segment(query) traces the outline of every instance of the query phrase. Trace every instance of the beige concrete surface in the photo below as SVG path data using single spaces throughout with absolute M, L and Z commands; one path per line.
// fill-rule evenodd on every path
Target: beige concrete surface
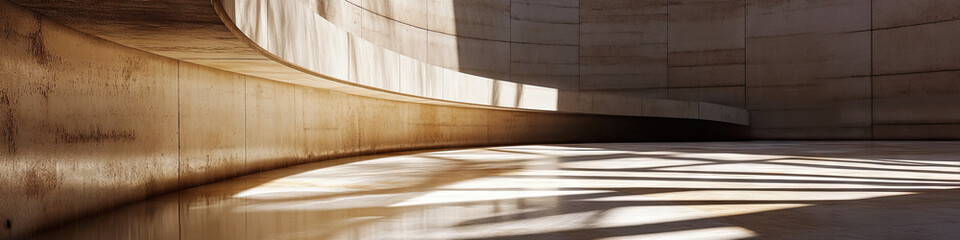
M 421 28 L 366 8 L 361 13 L 361 32 L 360 36 L 336 28 L 313 8 L 327 8 L 314 2 L 292 1 L 228 1 L 224 5 L 226 14 L 243 35 L 281 61 L 303 67 L 305 71 L 341 78 L 343 74 L 338 71 L 346 67 L 346 81 L 385 92 L 377 93 L 373 97 L 388 97 L 390 92 L 412 94 L 449 102 L 521 109 L 620 115 L 625 112 L 585 111 L 558 104 L 560 96 L 557 91 L 564 89 L 576 89 L 580 86 L 577 48 L 571 46 L 516 43 L 499 40 L 495 37 L 472 36 Z M 463 5 L 468 10 L 476 7 L 478 12 L 468 12 L 464 9 L 452 9 L 457 14 L 477 17 L 464 19 L 468 28 L 478 23 L 477 32 L 487 32 L 497 17 L 488 14 L 504 4 L 494 1 L 468 3 L 450 3 L 445 8 Z M 230 68 L 228 64 L 217 64 L 218 68 L 227 65 L 228 70 L 281 81 L 303 84 L 303 80 L 289 80 L 288 74 L 278 75 L 271 68 L 251 69 L 246 67 Z M 694 114 L 683 114 L 687 109 L 680 108 L 675 110 L 665 109 L 666 115 L 699 118 Z M 315 45 L 316 39 L 332 38 L 331 44 Z M 319 86 L 362 95 L 366 94 L 349 89 Z M 623 97 L 643 101 L 645 96 L 619 95 Z M 566 76 L 564 83 L 554 84 L 555 77 Z M 340 40 L 344 35 L 347 40 L 345 53 Z M 500 101 L 503 97 L 515 99 L 513 103 Z M 690 101 L 687 105 L 697 105 L 698 101 Z M 426 62 L 412 62 L 426 57 Z M 554 11 L 558 7 L 552 6 L 546 10 Z M 431 4 L 439 4 L 444 1 L 436 1 Z M 738 121 L 740 125 L 749 121 Z M 412 7 L 419 4 L 407 3 Z
M 428 22 L 427 29 L 440 33 L 478 39 L 498 41 L 510 41 L 510 20 L 511 0 L 479 0 L 469 1 L 447 0 L 426 0 L 428 5 L 427 22 Z
M 434 32 L 428 32 L 429 50 L 427 63 L 459 72 L 493 79 L 504 80 L 509 80 L 510 74 L 510 44 L 509 42 L 459 37 L 442 33 Z
M 879 75 L 914 73 L 960 69 L 960 57 L 956 53 L 960 48 L 953 44 L 960 39 L 960 32 L 945 30 L 960 28 L 960 21 L 955 20 L 931 23 L 914 26 L 875 30 L 873 42 L 875 48 L 873 65 L 875 73 Z
M 0 227 L 0 239 L 21 236 L 144 197 L 253 172 L 335 157 L 413 149 L 530 143 L 703 139 L 739 137 L 743 128 L 721 123 L 752 124 L 754 139 L 960 139 L 960 119 L 957 112 L 957 43 L 958 6 L 950 1 L 924 0 L 907 4 L 897 1 L 724 1 L 581 1 L 574 7 L 573 1 L 346 1 L 124 1 L 84 2 L 11 0 L 40 14 L 0 0 L 0 186 L 0 221 L 11 220 L 10 228 Z M 176 218 L 184 209 L 143 207 L 136 211 L 155 212 L 162 219 Z M 572 28 L 574 11 L 577 16 L 577 36 L 561 37 Z M 173 228 L 168 222 L 140 216 L 136 221 L 151 221 Z
M 252 175 L 174 193 L 86 219 L 41 235 L 38 239 L 494 239 L 954 239 L 960 237 L 960 162 L 957 158 L 957 142 L 718 142 L 714 143 L 646 143 L 534 145 L 412 152 L 346 158 L 296 166 Z
M 908 27 L 914 25 L 918 25 L 946 21 L 950 21 L 960 19 L 960 13 L 954 10 L 960 7 L 960 2 L 945 0 L 919 0 L 908 2 L 893 0 L 873 0 L 873 24 L 875 29 L 882 29 L 900 27 Z
M 870 0 L 852 1 L 792 1 L 788 2 L 748 1 L 747 6 L 746 58 L 747 76 L 747 105 L 752 114 L 751 119 L 757 121 L 755 136 L 762 138 L 816 138 L 822 134 L 832 133 L 821 137 L 843 139 L 862 139 L 871 137 L 871 66 Z
M 662 88 L 667 86 L 667 45 L 668 41 L 667 26 L 668 1 L 664 0 L 644 1 L 610 0 L 597 0 L 595 1 L 582 1 L 580 15 L 580 61 L 581 89 L 590 90 L 613 90 L 651 88 Z
M 360 36 L 376 45 L 416 59 L 425 62 L 428 60 L 427 54 L 428 42 L 428 37 L 427 30 L 404 24 L 403 22 L 395 21 L 383 16 L 366 11 L 361 11 L 362 32 L 354 36 Z M 392 1 L 378 1 L 376 2 L 388 3 Z
M 744 85 L 743 47 L 744 9 L 741 1 L 670 2 L 669 7 L 674 10 L 673 19 L 663 19 L 663 24 L 649 25 L 650 16 L 656 18 L 665 16 L 667 3 L 649 5 L 645 2 L 584 2 L 588 12 L 581 14 L 580 1 L 478 1 L 459 3 L 455 1 L 420 1 L 364 3 L 359 5 L 341 0 L 318 1 L 326 7 L 320 11 L 333 11 L 345 4 L 362 9 L 364 33 L 350 40 L 364 47 L 359 38 L 414 59 L 422 59 L 425 54 L 427 64 L 503 82 L 507 87 L 514 83 L 534 85 L 570 92 L 558 94 L 560 111 L 616 114 L 641 113 L 639 103 L 636 111 L 605 111 L 619 107 L 581 101 L 579 90 L 601 90 L 588 93 L 598 99 L 621 99 L 628 102 L 640 102 L 645 98 L 665 98 L 696 102 L 701 101 L 743 107 L 745 96 Z M 651 48 L 624 48 L 632 44 L 653 46 L 663 51 L 670 45 L 671 55 L 627 61 Z M 652 78 L 624 73 L 651 70 L 664 77 L 675 74 L 677 79 L 664 85 L 665 78 Z M 391 64 L 357 62 L 363 71 L 379 72 L 378 66 L 392 72 Z M 451 21 L 430 29 L 419 19 L 425 15 L 435 20 L 443 18 Z M 416 85 L 423 81 L 402 69 L 400 75 L 410 75 L 399 84 Z M 493 11 L 509 4 L 510 23 L 500 21 L 502 13 Z M 463 75 L 445 83 L 471 82 L 476 77 Z M 500 38 L 498 32 L 497 28 L 510 29 L 509 42 Z M 630 40 L 639 37 L 654 37 L 652 45 Z M 624 18 L 624 14 L 639 9 L 645 11 L 636 18 Z M 445 87 L 440 91 L 454 91 L 453 96 L 465 96 L 454 87 Z M 361 52 L 356 61 L 369 58 L 379 62 L 380 56 L 365 57 Z M 472 100 L 442 97 L 454 101 L 477 102 L 478 96 Z M 595 76 L 584 77 L 590 69 L 598 69 Z M 636 25 L 652 26 L 649 30 L 631 28 Z M 411 40 L 427 38 L 427 47 L 421 48 L 420 40 Z M 617 9 L 604 13 L 604 9 L 615 5 Z M 668 59 L 672 70 L 663 70 Z M 620 54 L 604 57 L 595 54 Z M 495 92 L 491 95 L 503 96 L 507 94 Z M 396 9 L 402 9 L 406 14 L 398 14 Z M 684 116 L 679 111 L 669 115 Z M 581 106 L 594 106 L 586 110 Z
M 522 112 L 392 101 L 250 76 L 154 55 L 81 33 L 5 1 L 0 1 L 0 114 L 0 224 L 0 239 L 18 238 L 82 217 L 155 195 L 269 169 L 344 156 L 416 149 L 526 143 L 692 139 L 707 136 L 742 137 L 744 128 L 715 122 L 655 119 L 545 112 Z M 437 90 L 473 91 L 493 82 L 481 79 L 459 79 L 463 76 L 447 69 L 436 82 L 424 81 L 419 87 L 422 92 L 433 91 L 437 98 L 456 97 Z M 535 99 L 552 93 L 541 88 L 513 84 L 513 95 L 497 96 L 504 104 L 536 109 L 539 105 L 519 96 L 526 95 Z M 384 68 L 368 67 L 356 78 L 399 91 L 418 87 L 379 82 L 389 78 Z M 464 99 L 475 102 L 493 102 L 493 96 L 481 94 Z M 375 45 L 385 58 L 404 59 Z M 160 215 L 177 217 L 175 209 L 158 209 Z M 265 61 L 249 59 L 248 66 L 259 67 Z M 402 66 L 418 68 L 411 58 Z
M 873 139 L 957 138 L 951 134 L 960 124 L 950 117 L 955 108 L 935 101 L 948 101 L 953 94 L 951 86 L 928 93 L 921 90 L 937 88 L 953 77 L 949 73 L 960 69 L 956 45 L 960 6 L 955 1 L 941 0 L 900 1 L 892 0 L 856 1 L 752 1 L 748 0 L 596 1 L 535 1 L 515 0 L 510 2 L 510 24 L 504 27 L 503 15 L 472 4 L 459 8 L 450 4 L 432 10 L 462 15 L 465 20 L 455 24 L 473 32 L 478 22 L 509 29 L 509 47 L 479 48 L 477 42 L 494 41 L 498 37 L 457 34 L 451 25 L 435 34 L 446 39 L 444 43 L 425 49 L 431 56 L 444 56 L 432 62 L 443 67 L 487 77 L 503 78 L 504 58 L 510 56 L 509 81 L 560 89 L 560 109 L 579 111 L 594 104 L 582 92 L 611 94 L 600 98 L 653 98 L 705 102 L 745 108 L 756 114 L 750 118 L 757 123 L 754 137 L 760 138 L 822 139 L 826 138 Z M 945 133 L 911 134 L 888 129 L 905 128 L 943 129 Z M 361 10 L 382 15 L 393 14 L 391 10 L 370 7 Z M 477 63 L 498 64 L 499 68 L 463 67 Z M 906 95 L 891 88 L 892 84 L 913 89 Z M 391 19 L 416 27 L 419 22 Z M 408 8 L 413 16 L 424 15 L 413 8 Z M 574 51 L 580 52 L 576 62 L 570 57 Z M 598 106 L 602 109 L 621 108 L 616 106 Z M 489 1 L 499 6 L 506 1 Z M 946 112 L 943 117 L 930 111 Z
M 745 26 L 745 9 L 743 0 L 722 0 L 720 1 L 671 1 L 669 7 L 668 44 L 669 78 L 668 83 L 670 99 L 687 100 L 694 99 L 701 101 L 740 107 L 745 106 Z
M 360 0 L 360 6 L 364 9 L 368 9 L 368 13 L 379 15 L 408 25 L 422 29 L 427 29 L 427 14 L 430 8 L 427 0 L 390 1 L 370 0 Z M 326 1 L 317 1 L 320 2 L 328 2 Z M 437 9 L 437 11 L 443 11 L 438 9 Z
M 58 224 L 92 209 L 108 208 L 178 188 L 178 61 L 130 49 L 105 40 L 84 35 L 6 2 L 0 2 L 0 88 L 0 222 L 12 221 L 12 230 L 4 225 L 0 231 L 0 237 L 5 239 L 35 230 L 39 226 Z
M 873 54 L 874 138 L 881 139 L 955 139 L 960 128 L 955 98 L 960 90 L 957 84 L 959 66 L 956 52 L 960 52 L 960 48 L 955 44 L 960 38 L 955 30 L 960 24 L 960 15 L 956 11 L 960 6 L 956 1 L 926 0 L 907 3 L 898 1 L 879 0 L 873 2 L 873 50 Z
M 559 90 L 579 88 L 579 60 L 572 46 L 541 44 L 520 45 L 495 37 L 485 38 L 421 28 L 376 11 L 421 11 L 419 2 L 368 4 L 372 11 L 356 1 L 212 1 L 208 4 L 197 2 L 167 2 L 172 8 L 153 5 L 139 5 L 126 2 L 112 2 L 99 6 L 27 0 L 13 1 L 85 31 L 121 44 L 189 62 L 265 79 L 389 100 L 463 107 L 618 115 L 614 112 L 582 111 L 558 103 L 574 101 L 580 98 L 560 99 Z M 461 31 L 473 27 L 478 36 L 496 31 L 498 8 L 509 16 L 511 1 L 487 1 L 468 3 L 433 1 L 423 4 L 453 11 L 450 16 L 463 15 Z M 573 2 L 556 5 L 546 5 L 529 2 L 518 2 L 518 10 L 525 4 L 548 11 L 560 11 L 570 15 Z M 667 90 L 657 95 L 619 94 L 619 97 L 634 98 L 638 102 L 646 98 L 667 97 Z M 528 18 L 518 15 L 513 18 L 519 21 L 539 21 L 550 19 Z M 188 44 L 194 38 L 199 45 L 192 47 Z M 146 29 L 158 29 L 154 37 Z M 553 84 L 558 76 L 565 79 L 558 84 Z M 249 49 L 236 49 L 237 45 L 247 45 Z M 159 8 L 165 11 L 151 12 L 149 8 Z M 80 10 L 86 14 L 64 14 Z M 571 19 L 565 19 L 559 24 L 570 24 Z M 571 106 L 589 105 L 589 103 L 575 103 Z M 734 123 L 749 125 L 748 120 Z M 515 74 L 520 82 L 510 80 Z M 176 41 L 165 45 L 165 40 Z M 690 104 L 699 104 L 695 98 Z M 185 37 L 168 37 L 179 34 Z M 589 94 L 614 94 L 597 92 Z M 99 17 L 112 14 L 110 18 Z
M 510 78 L 511 82 L 546 87 L 561 90 L 579 90 L 580 85 L 579 62 L 579 47 L 575 46 L 559 45 L 525 44 L 526 43 L 510 43 Z
M 510 24 L 511 37 L 510 41 L 516 43 L 562 45 L 579 45 L 579 25 L 580 21 L 579 6 L 579 0 L 555 0 L 551 1 L 535 0 L 512 0 L 510 4 L 511 23 Z
M 248 172 L 244 169 L 247 144 L 245 140 L 246 128 L 246 84 L 244 76 L 222 71 L 211 71 L 209 68 L 189 63 L 181 62 L 178 70 L 179 96 L 178 102 L 179 110 L 179 180 L 180 186 L 194 186 L 235 176 Z

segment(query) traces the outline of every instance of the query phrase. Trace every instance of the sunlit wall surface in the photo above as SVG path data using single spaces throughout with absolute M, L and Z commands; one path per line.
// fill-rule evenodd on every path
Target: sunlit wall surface
M 459 25 L 465 21 L 488 19 L 486 14 L 506 14 L 510 9 L 496 9 L 486 1 L 434 2 L 443 6 L 432 13 L 431 22 L 447 32 L 429 31 L 375 15 L 371 12 L 359 11 L 359 6 L 347 2 L 331 1 L 231 1 L 224 1 L 223 5 L 231 25 L 235 24 L 243 36 L 278 61 L 291 63 L 307 72 L 322 74 L 335 81 L 343 81 L 386 91 L 448 101 L 509 108 L 629 116 L 645 116 L 700 119 L 749 125 L 749 113 L 741 108 L 706 102 L 660 99 L 634 94 L 617 94 L 602 92 L 582 92 L 549 84 L 524 81 L 509 74 L 499 74 L 484 64 L 498 64 L 498 61 L 484 58 L 506 53 L 504 48 L 491 48 L 469 44 L 483 39 L 463 39 L 451 34 L 477 28 L 500 31 L 499 26 L 480 23 L 464 27 Z M 537 59 L 549 59 L 561 56 L 543 55 L 530 60 L 530 64 L 516 67 L 517 71 L 551 71 L 560 72 L 578 69 L 576 65 L 557 66 L 551 67 L 536 63 Z M 413 16 L 423 13 L 424 9 L 415 5 L 421 1 L 406 2 L 413 8 L 406 12 Z M 481 12 L 468 12 L 479 9 L 462 8 L 464 3 L 479 4 Z M 549 51 L 530 49 L 529 54 L 549 53 Z M 531 78 L 551 78 L 531 73 Z M 389 5 L 390 1 L 368 3 Z M 361 28 L 353 28 L 349 24 L 360 24 Z M 359 14 L 357 19 L 348 18 L 354 14 Z M 518 51 L 518 56 L 526 55 Z M 489 33 L 485 30 L 476 33 Z
M 21 2 L 33 7 L 50 4 L 84 11 L 54 11 L 44 8 L 49 14 L 64 13 L 77 18 L 137 12 L 136 17 L 160 11 L 202 13 L 201 21 L 178 22 L 190 14 L 164 15 L 150 21 L 121 21 L 114 18 L 59 22 L 7 1 L 0 1 L 0 155 L 0 224 L 0 239 L 23 237 L 98 212 L 157 195 L 259 171 L 338 157 L 416 149 L 538 143 L 743 138 L 744 126 L 680 118 L 646 118 L 558 113 L 554 111 L 509 111 L 462 105 L 453 106 L 389 100 L 388 96 L 360 96 L 341 91 L 259 77 L 223 70 L 223 63 L 237 64 L 250 69 L 278 64 L 267 58 L 238 59 L 230 57 L 254 51 L 213 44 L 192 48 L 180 47 L 193 36 L 221 29 L 191 43 L 222 43 L 233 37 L 213 9 L 162 8 L 117 11 L 108 8 L 56 1 Z M 551 108 L 521 96 L 553 98 L 549 89 L 487 82 L 502 93 L 481 99 L 506 105 Z M 121 45 L 108 39 L 126 39 L 158 54 L 179 55 L 186 60 L 172 59 Z M 101 38 L 64 26 L 64 22 L 88 29 L 126 28 L 130 31 L 98 32 Z M 157 27 L 164 19 L 187 25 L 184 35 L 169 36 L 175 27 Z M 151 7 L 172 2 L 123 2 L 108 6 Z M 183 8 L 212 3 L 192 1 Z M 473 85 L 454 85 L 459 89 L 472 89 Z M 124 25 L 132 22 L 146 24 L 139 27 Z M 94 24 L 105 20 L 112 24 Z M 318 69 L 327 66 L 318 61 Z M 722 116 L 722 111 L 709 114 Z
M 505 80 L 484 77 L 462 73 L 423 62 L 384 48 L 345 31 L 328 21 L 317 13 L 317 1 L 225 1 L 225 9 L 239 29 L 256 44 L 272 54 L 312 71 L 347 81 L 391 91 L 452 101 L 503 107 L 542 110 L 557 110 L 557 89 L 530 85 L 518 84 Z
M 954 1 L 839 0 L 807 1 L 719 0 L 715 1 L 526 1 L 520 0 L 332 1 L 96 1 L 0 0 L 0 194 L 0 239 L 18 237 L 151 196 L 260 171 L 345 156 L 430 148 L 569 142 L 744 139 L 744 125 L 750 122 L 754 139 L 804 138 L 809 139 L 958 139 L 960 126 L 957 41 L 958 3 Z M 346 183 L 354 188 L 317 187 L 319 193 L 381 188 L 385 184 L 428 188 L 416 194 L 380 200 L 376 210 L 466 202 L 460 195 L 483 199 L 469 192 L 516 194 L 521 198 L 549 198 L 543 208 L 526 201 L 487 205 L 429 226 L 466 232 L 465 239 L 499 227 L 458 228 L 496 222 L 477 218 L 502 216 L 488 212 L 506 212 L 505 219 L 533 219 L 516 209 L 563 209 L 584 202 L 618 213 L 624 202 L 665 201 L 712 205 L 718 195 L 766 206 L 773 201 L 792 211 L 768 211 L 793 220 L 813 216 L 812 229 L 832 229 L 818 224 L 846 220 L 819 206 L 842 206 L 852 199 L 881 201 L 861 209 L 896 208 L 918 204 L 914 212 L 882 212 L 855 219 L 883 229 L 849 225 L 871 236 L 904 226 L 935 234 L 958 227 L 932 227 L 915 215 L 939 217 L 930 222 L 953 224 L 928 208 L 954 214 L 953 206 L 935 203 L 955 196 L 952 158 L 925 159 L 920 153 L 950 155 L 951 144 L 928 143 L 931 148 L 897 145 L 876 145 L 883 149 L 904 149 L 912 153 L 880 158 L 870 151 L 834 157 L 826 145 L 815 154 L 777 153 L 778 145 L 761 147 L 766 153 L 731 151 L 742 146 L 725 145 L 681 168 L 714 167 L 706 158 L 732 158 L 747 169 L 765 172 L 736 180 L 683 172 L 705 182 L 736 182 L 728 187 L 706 184 L 707 188 L 679 185 L 689 179 L 632 169 L 597 170 L 607 166 L 584 166 L 590 170 L 546 166 L 534 158 L 508 167 L 470 159 L 442 155 L 443 161 L 413 159 L 442 165 L 476 163 L 497 173 L 477 178 L 471 169 L 460 179 L 440 185 L 409 185 L 410 179 L 371 185 Z M 715 209 L 702 210 L 707 228 L 667 225 L 669 229 L 621 233 L 619 227 L 644 224 L 610 219 L 596 209 L 570 212 L 576 225 L 552 224 L 552 231 L 506 230 L 497 237 L 578 234 L 576 229 L 599 229 L 601 237 L 684 236 L 711 233 L 732 237 L 771 236 L 771 226 L 730 221 L 730 217 Z M 232 212 L 288 211 L 265 200 L 315 196 L 280 187 L 290 173 L 212 197 L 198 198 L 202 205 L 222 199 L 252 203 Z M 177 197 L 174 205 L 141 208 L 147 215 L 111 222 L 108 226 L 172 218 L 186 222 L 192 208 Z M 381 233 L 417 234 L 396 230 L 398 217 L 377 213 L 357 216 L 358 234 Z M 118 228 L 104 236 L 181 232 L 186 226 L 162 220 L 160 228 Z M 248 232 L 297 236 L 303 225 L 257 227 L 250 223 Z M 661 176 L 662 193 L 598 187 L 590 182 L 654 189 L 645 175 Z M 759 177 L 782 172 L 813 179 L 774 179 Z M 602 147 L 553 146 L 561 153 Z M 508 188 L 477 190 L 469 180 Z M 782 191 L 793 184 L 805 186 L 791 191 L 816 194 L 791 195 Z M 852 188 L 824 190 L 807 182 Z M 740 192 L 741 183 L 764 188 Z M 656 161 L 684 160 L 676 156 L 659 156 Z M 521 181 L 541 190 L 516 189 Z M 784 158 L 759 159 L 752 165 L 751 158 L 770 155 Z M 331 204 L 334 213 L 352 206 Z M 683 192 L 706 194 L 684 200 Z M 293 201 L 304 209 L 323 208 Z M 575 184 L 564 179 L 589 176 Z M 345 8 L 331 17 L 328 8 Z M 829 168 L 815 162 L 838 161 Z M 504 111 L 490 106 L 532 111 Z M 610 161 L 616 165 L 637 163 L 632 161 Z M 778 167 L 804 167 L 804 172 Z M 336 168 L 319 172 L 336 175 Z M 540 182 L 543 175 L 557 182 Z
M 953 139 L 960 137 L 960 109 L 948 103 L 960 101 L 960 71 L 959 39 L 960 5 L 956 1 L 936 0 L 906 1 L 886 0 L 771 1 L 765 0 L 567 0 L 545 1 L 522 0 L 319 0 L 320 13 L 331 22 L 368 41 L 421 61 L 470 74 L 559 89 L 559 109 L 580 109 L 579 103 L 592 98 L 593 108 L 628 102 L 635 97 L 700 101 L 748 109 L 756 138 L 781 139 Z

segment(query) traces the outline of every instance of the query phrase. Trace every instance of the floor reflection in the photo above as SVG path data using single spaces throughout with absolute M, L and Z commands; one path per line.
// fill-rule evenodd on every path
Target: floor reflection
M 261 173 L 199 187 L 125 207 L 42 235 L 40 239 L 750 239 L 960 239 L 960 142 L 743 142 L 739 143 L 639 143 L 518 146 L 394 154 L 332 160 Z

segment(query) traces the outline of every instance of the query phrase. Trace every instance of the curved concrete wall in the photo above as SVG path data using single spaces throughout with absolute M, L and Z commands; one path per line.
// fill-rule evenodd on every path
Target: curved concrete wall
M 243 1 L 230 0 L 220 1 L 174 0 L 148 3 L 123 1 L 80 3 L 31 0 L 12 0 L 18 3 L 87 33 L 148 52 L 224 70 L 278 81 L 390 100 L 441 105 L 525 111 L 564 112 L 630 116 L 643 116 L 700 119 L 748 125 L 748 112 L 739 108 L 704 102 L 646 98 L 637 96 L 576 92 L 569 94 L 550 88 L 467 74 L 421 62 L 355 37 L 332 24 L 317 13 L 317 2 L 306 0 L 280 1 L 263 0 Z
M 957 139 L 960 134 L 960 109 L 949 103 L 960 100 L 958 52 L 960 4 L 947 0 L 900 1 L 890 0 L 769 1 L 763 0 L 587 0 L 580 1 L 492 0 L 461 1 L 450 0 L 319 0 L 319 13 L 352 34 L 415 59 L 458 71 L 517 82 L 560 89 L 560 110 L 575 105 L 580 94 L 601 92 L 610 95 L 710 102 L 749 109 L 755 137 L 769 139 Z
M 429 148 L 529 143 L 670 140 L 735 137 L 744 130 L 742 126 L 708 121 L 515 111 L 433 105 L 393 101 L 361 96 L 234 73 L 136 50 L 79 32 L 5 1 L 0 2 L 0 147 L 0 222 L 9 221 L 11 227 L 0 226 L 0 239 L 21 237 L 98 211 L 159 194 L 252 172 L 323 159 L 381 152 Z
M 650 116 L 700 119 L 747 124 L 748 113 L 739 108 L 710 103 L 647 98 L 641 96 L 590 92 L 573 92 L 528 84 L 518 84 L 509 80 L 509 76 L 481 76 L 465 73 L 463 69 L 453 69 L 425 62 L 417 57 L 418 53 L 435 52 L 426 50 L 436 47 L 423 45 L 426 35 L 419 39 L 416 34 L 407 34 L 409 29 L 395 28 L 403 23 L 391 20 L 379 23 L 368 21 L 378 32 L 364 31 L 364 35 L 377 42 L 368 41 L 342 29 L 325 19 L 317 10 L 330 7 L 311 0 L 281 1 L 260 0 L 246 1 L 227 0 L 222 2 L 229 26 L 235 26 L 242 36 L 277 60 L 336 80 L 397 93 L 455 102 L 515 109 L 524 109 L 631 116 Z M 451 54 L 436 61 L 444 63 L 455 63 L 472 57 L 460 57 Z M 480 58 L 499 51 L 480 47 L 475 53 Z M 250 72 L 254 75 L 273 78 L 272 73 Z M 381 44 L 389 44 L 400 52 L 384 48 Z M 455 44 L 460 40 L 452 39 L 451 43 Z M 476 32 L 487 32 L 493 30 L 479 30 Z
M 255 54 L 261 53 L 231 40 L 236 35 L 223 33 L 223 21 L 205 1 L 139 2 L 135 4 L 172 4 L 155 8 L 162 13 L 135 20 L 169 26 L 144 29 L 108 18 L 97 20 L 95 16 L 116 10 L 61 11 L 73 26 L 111 41 L 75 31 L 4 1 L 0 3 L 0 178 L 0 221 L 9 220 L 11 228 L 0 228 L 0 238 L 15 237 L 120 204 L 169 191 L 255 171 L 333 157 L 410 149 L 523 143 L 655 140 L 678 140 L 732 136 L 742 129 L 733 125 L 705 121 L 499 110 L 467 105 L 429 105 L 353 95 L 334 90 L 322 82 L 307 82 L 294 74 L 268 79 L 240 73 L 266 73 L 276 68 L 257 69 L 277 62 Z M 958 138 L 960 134 L 960 94 L 959 15 L 960 4 L 948 0 L 898 1 L 890 0 L 834 1 L 594 1 L 579 2 L 578 80 L 582 87 L 592 62 L 612 85 L 638 79 L 651 82 L 628 82 L 631 86 L 558 91 L 558 108 L 569 107 L 587 112 L 600 108 L 629 115 L 694 117 L 721 116 L 723 112 L 704 112 L 703 103 L 649 99 L 643 96 L 676 97 L 685 90 L 698 99 L 726 88 L 742 91 L 743 102 L 751 111 L 755 138 Z M 386 89 L 427 92 L 428 76 L 418 88 L 378 81 L 394 78 L 381 71 L 391 66 L 421 68 L 426 64 L 409 55 L 393 53 L 345 33 L 343 42 L 324 42 L 347 47 L 315 56 L 373 59 L 370 65 L 335 63 L 290 57 L 291 61 Z M 441 30 L 435 32 L 455 38 L 509 42 L 511 58 L 564 59 L 553 50 L 529 50 L 531 54 L 549 54 L 539 58 L 512 46 L 547 40 L 532 36 L 516 43 L 512 26 L 505 41 L 501 27 L 460 28 Z M 82 9 L 86 4 L 15 0 L 54 15 L 61 8 L 42 5 L 53 4 Z M 471 77 L 439 66 L 443 80 Z M 510 66 L 533 71 L 537 63 L 511 60 Z M 292 45 L 266 45 L 278 54 L 295 50 Z M 396 54 L 396 65 L 368 56 Z M 455 19 L 484 22 L 485 16 L 466 17 L 454 10 Z M 347 10 L 327 19 L 360 19 Z M 445 21 L 451 16 L 405 20 L 398 15 L 398 21 Z M 456 39 L 458 64 L 474 54 L 460 54 L 460 39 Z M 646 76 L 666 69 L 666 80 Z M 468 85 L 442 85 L 461 91 L 473 89 Z M 606 95 L 581 94 L 587 90 L 611 93 Z M 534 22 L 550 16 L 521 17 Z M 646 87 L 660 80 L 668 87 Z M 326 3 L 313 5 L 318 9 L 333 8 Z M 115 44 L 119 41 L 150 53 Z M 571 63 L 560 59 L 559 70 Z M 217 69 L 238 69 L 239 73 Z

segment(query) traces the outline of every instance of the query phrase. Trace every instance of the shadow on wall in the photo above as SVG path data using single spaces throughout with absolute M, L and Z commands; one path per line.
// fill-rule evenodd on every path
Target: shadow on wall
M 543 47 L 545 43 L 521 44 L 522 36 L 515 36 L 513 22 L 528 23 L 524 18 L 533 18 L 535 24 L 552 24 L 537 22 L 537 16 L 525 16 L 515 19 L 514 9 L 527 9 L 532 5 L 562 5 L 577 1 L 556 1 L 552 3 L 538 3 L 527 1 L 499 0 L 485 0 L 481 1 L 439 1 L 440 7 L 449 4 L 452 11 L 452 29 L 444 29 L 455 34 L 442 37 L 455 39 L 457 58 L 456 69 L 460 72 L 502 81 L 493 81 L 491 101 L 493 105 L 510 106 L 528 106 L 553 105 L 553 110 L 572 111 L 566 106 L 562 106 L 562 99 L 571 97 L 562 95 L 578 89 L 578 47 L 574 45 Z M 548 98 L 555 102 L 547 104 L 538 102 Z M 578 32 L 569 32 L 570 37 L 578 38 Z M 542 11 L 549 14 L 558 15 L 556 11 Z M 527 32 L 516 35 L 531 35 L 537 33 Z M 578 29 L 573 25 L 567 24 L 567 28 Z M 520 7 L 521 3 L 528 8 Z
M 515 106 L 544 105 L 535 101 L 551 100 L 552 110 L 627 115 L 642 113 L 643 97 L 663 99 L 668 96 L 645 94 L 646 90 L 597 87 L 584 88 L 582 81 L 581 50 L 581 6 L 579 0 L 538 1 L 510 0 L 451 1 L 433 1 L 450 5 L 453 16 L 449 19 L 441 18 L 454 23 L 452 29 L 439 30 L 453 35 L 435 34 L 455 41 L 456 66 L 448 66 L 460 72 L 509 82 L 494 82 L 492 99 L 495 104 L 506 101 Z M 604 26 L 600 28 L 611 28 L 612 33 L 602 33 L 598 41 L 604 43 L 597 51 L 613 55 L 592 59 L 600 65 L 592 67 L 601 72 L 592 77 L 602 79 L 612 86 L 632 86 L 639 82 L 659 81 L 659 74 L 624 74 L 623 72 L 650 72 L 648 65 L 658 65 L 661 58 L 631 55 L 646 55 L 647 50 L 640 52 L 627 46 L 620 46 L 625 42 L 646 42 L 634 32 L 624 33 L 615 27 Z M 431 38 L 431 51 L 448 51 L 443 44 L 450 41 L 435 41 Z M 448 6 L 432 8 L 433 14 L 444 15 L 436 12 Z M 684 106 L 668 106 L 664 108 L 684 108 Z M 626 38 L 617 34 L 631 36 Z
M 666 95 L 644 95 L 632 90 L 626 91 L 595 88 L 580 92 L 580 68 L 579 25 L 580 2 L 576 0 L 559 1 L 487 0 L 479 1 L 427 0 L 413 1 L 362 1 L 327 0 L 318 5 L 321 16 L 348 30 L 352 42 L 350 55 L 360 54 L 351 59 L 351 81 L 370 86 L 437 99 L 513 108 L 625 116 L 651 116 L 710 120 L 748 124 L 750 115 L 744 110 L 695 99 L 669 100 Z M 644 75 L 623 75 L 614 70 L 644 68 L 646 60 L 620 62 L 622 56 L 638 52 L 616 44 L 595 47 L 601 52 L 615 51 L 620 55 L 609 57 L 596 57 L 603 61 L 621 64 L 613 67 L 605 66 L 596 77 L 621 84 L 650 80 Z M 617 42 L 633 42 L 635 34 L 618 33 Z M 607 41 L 605 33 L 597 33 L 599 41 Z M 653 44 L 662 47 L 666 44 Z

